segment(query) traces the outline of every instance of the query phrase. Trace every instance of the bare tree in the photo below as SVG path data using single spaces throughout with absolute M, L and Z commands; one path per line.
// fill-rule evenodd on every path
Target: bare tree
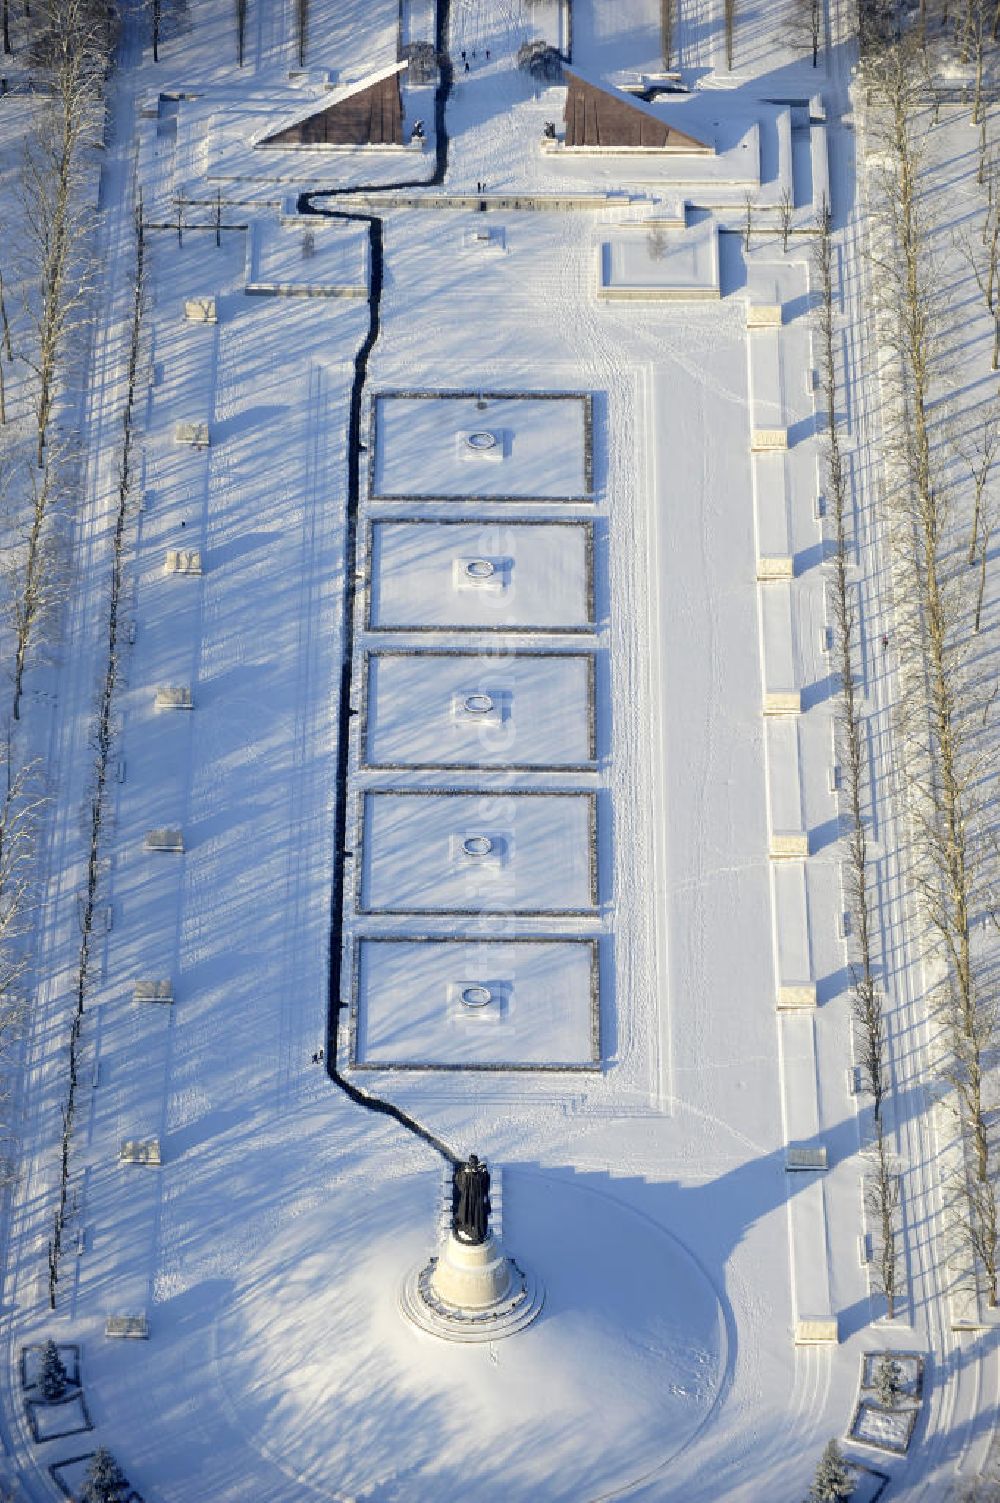
M 783 252 L 787 254 L 789 237 L 793 216 L 793 202 L 792 195 L 788 188 L 783 188 L 779 200 L 779 219 L 781 227 Z
M 0 1048 L 14 1016 L 11 1010 L 12 995 L 27 968 L 28 958 L 21 944 L 37 899 L 37 846 L 40 828 L 48 800 L 43 788 L 40 765 L 36 760 L 16 766 L 11 736 L 7 734 L 0 745 L 0 755 L 3 781 L 0 796 Z
M 238 65 L 242 68 L 244 64 L 245 50 L 245 39 L 247 15 L 247 0 L 235 0 L 235 6 L 237 37 L 237 47 Z
M 676 6 L 677 0 L 660 0 L 660 28 L 661 50 L 664 70 L 669 71 L 673 55 L 676 12 Z
M 1000 283 L 997 278 L 1000 267 L 1000 199 L 994 196 L 985 216 L 980 238 L 982 249 L 978 248 L 968 233 L 958 235 L 955 242 L 972 270 L 989 315 L 994 317 Z
M 27 520 L 18 527 L 20 535 L 16 546 L 7 552 L 11 625 L 15 641 L 12 712 L 13 720 L 19 720 L 24 677 L 29 655 L 62 595 L 63 582 L 56 524 L 56 515 L 62 496 L 59 478 L 61 459 L 51 454 L 43 469 L 30 476 L 32 496 Z
M 306 54 L 309 11 L 308 0 L 295 0 L 296 31 L 297 41 L 297 53 L 299 67 L 304 67 Z
M 873 1282 L 886 1301 L 886 1313 L 889 1319 L 894 1318 L 899 1292 L 899 1262 L 897 1249 L 899 1205 L 899 1176 L 892 1166 L 885 1141 L 883 1124 L 880 1117 L 876 1124 L 876 1145 L 871 1157 L 872 1173 L 866 1178 L 865 1195 L 866 1209 L 876 1231 L 873 1267 Z
M 744 195 L 744 217 L 743 240 L 745 252 L 750 252 L 754 203 L 751 193 L 747 192 Z
M 9 321 L 4 293 L 2 270 L 0 272 L 0 324 L 2 324 L 2 346 L 8 362 L 13 362 L 13 351 Z
M 790 0 L 787 12 L 787 24 L 792 36 L 811 50 L 812 64 L 814 68 L 818 67 L 818 57 L 823 38 L 823 0 Z
M 60 359 L 90 290 L 83 257 L 90 216 L 82 205 L 81 180 L 83 150 L 99 137 L 100 87 L 108 61 L 109 36 L 106 17 L 96 16 L 89 0 L 49 0 L 40 14 L 34 44 L 35 55 L 51 81 L 50 107 L 30 140 L 24 163 L 22 194 L 27 230 L 39 268 L 38 300 L 31 307 L 34 338 L 29 363 L 34 370 L 38 466 L 42 466 L 46 438 L 56 395 Z
M 988 415 L 984 420 L 981 433 L 972 449 L 964 452 L 963 457 L 973 483 L 973 511 L 969 537 L 967 561 L 970 566 L 974 563 L 980 536 L 980 520 L 984 495 L 1000 443 L 1000 428 L 996 416 Z
M 989 504 L 980 506 L 979 562 L 978 581 L 973 626 L 974 633 L 978 634 L 980 630 L 987 577 L 987 562 L 992 529 L 992 508 Z
M 734 36 L 736 16 L 736 0 L 723 0 L 724 16 L 724 31 L 726 58 L 727 70 L 732 71 L 734 64 Z

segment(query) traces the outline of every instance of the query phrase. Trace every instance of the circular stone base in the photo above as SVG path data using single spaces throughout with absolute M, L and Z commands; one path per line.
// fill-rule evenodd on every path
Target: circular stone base
M 377 1196 L 363 1180 L 331 1183 L 296 1215 L 276 1221 L 272 1235 L 247 1245 L 227 1282 L 214 1327 L 215 1368 L 228 1423 L 219 1427 L 220 1461 L 228 1486 L 161 1489 L 164 1503 L 223 1503 L 237 1496 L 232 1479 L 252 1477 L 255 1503 L 344 1503 L 361 1498 L 387 1503 L 428 1503 L 474 1496 L 474 1503 L 596 1503 L 655 1475 L 711 1421 L 727 1369 L 726 1325 L 714 1289 L 698 1265 L 665 1227 L 620 1199 L 606 1174 L 551 1173 L 504 1165 L 502 1237 L 539 1282 L 520 1307 L 526 1320 L 544 1284 L 544 1306 L 513 1341 L 459 1339 L 452 1324 L 445 1339 L 400 1314 L 409 1269 L 424 1271 L 437 1231 L 435 1207 L 442 1191 L 439 1170 L 380 1181 Z M 663 1483 L 645 1495 L 682 1497 Z
M 432 1257 L 425 1266 L 412 1272 L 407 1278 L 400 1292 L 400 1307 L 405 1317 L 419 1328 L 433 1335 L 457 1342 L 486 1342 L 501 1339 L 527 1327 L 538 1316 L 544 1301 L 544 1288 L 532 1274 L 521 1269 L 512 1257 L 506 1259 L 510 1274 L 510 1286 L 506 1295 L 495 1304 L 476 1310 L 459 1308 L 441 1299 L 434 1289 L 434 1276 L 438 1263 L 437 1257 Z

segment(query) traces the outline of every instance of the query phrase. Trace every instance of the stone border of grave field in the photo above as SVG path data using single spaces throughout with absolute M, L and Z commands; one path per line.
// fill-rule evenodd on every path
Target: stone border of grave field
M 515 935 L 501 940 L 489 940 L 473 935 L 455 936 L 383 934 L 354 935 L 352 946 L 348 1051 L 349 1068 L 375 1072 L 400 1071 L 411 1073 L 534 1073 L 561 1075 L 599 1072 L 602 1067 L 600 999 L 601 942 L 599 937 Z M 582 944 L 591 948 L 590 998 L 591 1061 L 572 1064 L 532 1062 L 392 1062 L 359 1060 L 357 1047 L 360 998 L 360 949 L 365 941 L 384 943 L 480 945 L 549 944 Z
M 82 1388 L 77 1386 L 74 1391 L 54 1400 L 40 1399 L 25 1399 L 24 1406 L 28 1424 L 35 1444 L 46 1443 L 93 1430 L 94 1426 L 88 1410 Z M 36 1409 L 49 1413 L 71 1405 L 78 1405 L 82 1415 L 83 1424 L 74 1424 L 68 1428 L 54 1431 L 48 1434 L 41 1434 Z
M 852 1444 L 875 1450 L 897 1455 L 906 1455 L 920 1411 L 919 1403 L 909 1406 L 899 1406 L 895 1408 L 888 1408 L 871 1399 L 859 1398 L 848 1431 L 848 1438 Z M 888 1415 L 906 1419 L 905 1438 L 898 1444 L 887 1439 L 879 1441 L 869 1439 L 857 1432 L 866 1412 L 877 1415 Z
M 863 1478 L 871 1479 L 873 1486 L 873 1490 L 866 1491 L 862 1503 L 878 1503 L 889 1485 L 891 1479 L 889 1475 L 873 1467 L 868 1466 L 848 1456 L 845 1461 L 855 1480 L 850 1502 L 858 1497 L 858 1482 Z
M 588 665 L 587 681 L 587 728 L 589 759 L 581 763 L 480 762 L 469 763 L 422 761 L 388 762 L 371 760 L 368 750 L 370 679 L 372 659 L 387 658 L 429 659 L 434 658 L 483 660 L 483 653 L 468 649 L 402 648 L 363 649 L 360 675 L 361 703 L 359 714 L 359 767 L 368 770 L 405 772 L 433 770 L 451 773 L 474 772 L 502 772 L 507 770 L 556 774 L 595 773 L 598 769 L 596 731 L 596 650 L 560 652 L 518 648 L 505 655 L 504 662 L 513 659 L 556 659 L 585 661 Z
M 875 1390 L 874 1368 L 882 1358 L 894 1359 L 899 1362 L 911 1362 L 916 1364 L 916 1375 L 912 1391 L 902 1390 L 903 1397 L 920 1402 L 923 1396 L 923 1385 L 925 1365 L 924 1354 L 915 1351 L 891 1349 L 865 1350 L 861 1355 L 861 1374 L 858 1387 L 863 1391 Z
M 75 1489 L 70 1487 L 63 1479 L 60 1474 L 64 1469 L 90 1461 L 95 1453 L 93 1451 L 65 1458 L 59 1462 L 51 1463 L 47 1468 L 48 1473 L 65 1498 L 73 1500 L 75 1493 Z M 144 1503 L 144 1498 L 133 1488 L 126 1496 L 125 1503 Z
M 57 1350 L 64 1365 L 67 1366 L 64 1354 L 70 1352 L 72 1359 L 72 1376 L 67 1368 L 67 1385 L 78 1388 L 81 1386 L 81 1371 L 80 1367 L 81 1347 L 76 1343 L 57 1343 Z M 21 1389 L 26 1395 L 37 1387 L 37 1381 L 29 1384 L 27 1380 L 27 1364 L 28 1354 L 35 1351 L 44 1351 L 45 1342 L 29 1343 L 21 1348 L 19 1356 L 19 1373 Z
M 600 918 L 598 839 L 598 789 L 517 789 L 476 786 L 433 788 L 408 786 L 400 788 L 364 788 L 356 792 L 355 837 L 351 847 L 355 853 L 352 892 L 355 914 L 376 917 L 436 917 L 451 919 L 501 915 L 515 919 L 535 918 L 553 921 L 563 918 Z M 497 909 L 481 906 L 466 908 L 426 908 L 368 907 L 364 901 L 364 874 L 367 852 L 366 800 L 375 797 L 415 797 L 440 800 L 457 797 L 503 798 L 513 800 L 540 798 L 556 799 L 561 798 L 586 799 L 589 806 L 589 831 L 588 844 L 590 907 L 564 909 L 538 909 L 505 907 Z
M 364 552 L 365 582 L 367 594 L 364 617 L 365 630 L 374 633 L 457 632 L 499 635 L 510 634 L 578 635 L 595 633 L 597 624 L 594 562 L 595 552 L 595 522 L 587 518 L 487 517 L 473 516 L 457 518 L 401 517 L 367 518 Z M 460 623 L 444 623 L 432 625 L 397 624 L 375 625 L 372 617 L 374 537 L 375 529 L 395 525 L 430 527 L 556 527 L 585 529 L 585 541 L 587 621 L 579 626 L 490 625 L 476 626 Z
M 393 388 L 373 392 L 370 397 L 366 440 L 368 444 L 368 500 L 380 502 L 423 503 L 435 501 L 486 504 L 498 503 L 579 504 L 594 504 L 593 483 L 593 396 L 591 392 L 569 391 L 499 391 L 479 389 L 440 390 Z M 584 494 L 575 496 L 535 497 L 528 495 L 484 495 L 472 493 L 439 497 L 433 493 L 397 495 L 376 493 L 375 472 L 378 442 L 378 404 L 384 399 L 402 399 L 416 400 L 544 401 L 577 400 L 583 404 L 584 424 Z

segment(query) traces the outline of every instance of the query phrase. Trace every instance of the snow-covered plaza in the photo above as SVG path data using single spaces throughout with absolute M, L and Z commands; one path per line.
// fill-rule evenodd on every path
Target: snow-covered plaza
M 96 311 L 75 427 L 87 455 L 73 534 L 73 588 L 58 649 L 29 675 L 31 729 L 51 787 L 15 1175 L 5 1241 L 0 1480 L 29 1503 L 75 1495 L 86 1456 L 107 1445 L 143 1503 L 599 1503 L 753 1503 L 804 1498 L 828 1440 L 842 1441 L 859 1499 L 949 1500 L 993 1463 L 1000 1388 L 997 1318 L 972 1263 L 956 1274 L 940 1165 L 955 1137 L 927 1081 L 933 1046 L 895 726 L 894 608 L 877 445 L 885 396 L 867 304 L 869 185 L 861 152 L 855 13 L 828 0 L 816 63 L 779 0 L 739 13 L 731 61 L 720 6 L 677 4 L 666 68 L 659 0 L 310 0 L 304 38 L 293 5 L 250 0 L 238 62 L 231 4 L 166 0 L 155 62 L 147 7 L 125 6 L 95 201 Z M 832 211 L 837 408 L 851 496 L 849 568 L 865 715 L 878 986 L 886 1007 L 887 1127 L 903 1251 L 891 1316 L 880 1280 L 870 1185 L 874 1120 L 857 1023 L 828 455 L 816 243 Z M 453 1167 L 475 1152 L 490 1164 L 495 1236 L 537 1283 L 538 1318 L 496 1341 L 447 1341 L 404 1319 L 405 1288 L 448 1236 Z M 98 862 L 88 852 L 95 687 L 104 671 L 137 221 L 146 261 L 113 721 Z M 66 1054 L 86 892 L 90 963 L 73 1131 L 64 1170 Z M 50 1336 L 78 1363 L 64 1409 L 40 1400 L 36 1353 Z M 8 96 L 0 95 L 0 190 L 8 191 L 20 142 Z M 882 1404 L 874 1373 L 883 1352 L 901 1359 L 901 1402 Z M 61 1183 L 70 1208 L 55 1280 L 51 1237 Z

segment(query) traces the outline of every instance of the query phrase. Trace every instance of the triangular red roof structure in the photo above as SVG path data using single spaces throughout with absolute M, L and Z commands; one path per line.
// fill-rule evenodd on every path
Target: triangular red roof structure
M 259 136 L 254 144 L 258 146 L 332 145 L 338 146 L 404 145 L 400 76 L 408 64 L 403 61 L 334 91 L 320 100 L 314 99 L 271 131 Z
M 564 116 L 566 125 L 565 147 L 641 148 L 695 155 L 714 155 L 714 145 L 677 128 L 659 110 L 616 89 L 564 67 L 563 71 L 568 87 Z

